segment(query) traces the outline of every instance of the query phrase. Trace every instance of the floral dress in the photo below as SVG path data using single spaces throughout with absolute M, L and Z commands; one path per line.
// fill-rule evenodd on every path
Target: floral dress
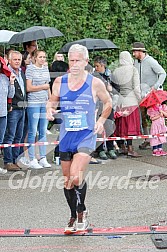
M 153 135 L 166 133 L 167 129 L 166 128 L 165 121 L 164 117 L 161 117 L 153 121 L 152 122 L 150 130 L 150 134 Z M 164 103 L 163 105 L 157 106 L 152 107 L 147 110 L 147 114 L 151 117 L 154 117 L 159 115 L 159 110 L 163 110 L 163 111 L 167 112 L 167 107 Z M 165 143 L 166 141 L 166 137 L 164 136 L 160 137 L 158 137 L 150 139 L 150 145 L 153 146 L 154 146 Z

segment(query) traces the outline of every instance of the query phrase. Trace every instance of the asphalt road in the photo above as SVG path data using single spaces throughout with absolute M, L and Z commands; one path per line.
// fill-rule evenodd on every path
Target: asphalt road
M 149 226 L 160 221 L 167 220 L 167 199 L 166 195 L 167 187 L 167 156 L 161 157 L 153 157 L 150 149 L 142 151 L 138 149 L 139 140 L 134 140 L 135 147 L 138 152 L 142 154 L 142 157 L 134 159 L 121 156 L 116 160 L 109 160 L 105 161 L 100 165 L 89 165 L 86 175 L 88 187 L 86 202 L 90 214 L 89 219 L 91 224 L 95 227 L 103 228 L 114 227 Z M 66 226 L 69 216 L 69 211 L 63 193 L 63 185 L 62 174 L 60 166 L 52 164 L 52 168 L 33 171 L 31 170 L 23 170 L 17 173 L 8 172 L 6 175 L 0 175 L 1 203 L 1 210 L 0 217 L 1 229 L 10 229 L 63 228 Z M 151 240 L 150 235 L 146 235 L 96 236 L 87 236 L 37 237 L 10 237 L 0 238 L 0 251 L 14 252 L 19 251 L 24 251 L 28 252 L 33 251 L 57 251 L 64 252 L 111 251 L 115 252 L 120 251 L 137 252 L 158 251 L 155 247 Z M 51 163 L 53 145 L 48 148 L 48 159 Z M 0 165 L 2 165 L 2 160 L 0 160 Z

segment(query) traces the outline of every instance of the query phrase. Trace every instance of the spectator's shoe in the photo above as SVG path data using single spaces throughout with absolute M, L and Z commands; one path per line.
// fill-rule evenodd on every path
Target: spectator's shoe
M 7 169 L 0 168 L 0 174 L 6 174 L 7 173 Z
M 31 160 L 29 164 L 29 168 L 36 169 L 41 169 L 44 167 L 39 164 L 37 159 L 32 159 L 34 160 Z
M 166 153 L 164 150 L 159 150 L 160 154 L 160 156 L 166 156 L 167 155 L 167 151 Z
M 110 150 L 109 152 L 108 150 L 108 154 L 109 158 L 113 159 L 117 159 L 117 156 L 114 150 Z
M 67 225 L 67 228 L 66 226 L 64 230 L 65 234 L 67 232 L 75 232 L 76 230 L 76 218 L 72 217 L 71 217 Z
M 82 213 L 78 213 L 78 216 L 76 226 L 77 231 L 82 231 L 83 229 L 83 231 L 87 229 L 89 227 L 89 223 L 87 218 L 88 216 L 88 211 L 84 210 L 86 211 L 80 212 Z
M 47 135 L 51 135 L 53 133 L 51 131 L 47 129 L 46 132 Z
M 20 167 L 16 164 L 11 163 L 8 163 L 4 164 L 4 169 L 6 169 L 8 171 L 19 171 L 20 169 Z
M 150 146 L 150 142 L 147 141 L 143 142 L 140 146 L 139 144 L 139 149 L 144 150 L 146 150 L 148 146 L 149 148 Z
M 158 150 L 154 150 L 152 154 L 154 156 L 162 156 L 160 151 Z
M 23 156 L 23 157 L 20 158 L 17 162 L 18 166 L 22 168 L 29 168 L 30 164 L 30 162 L 27 158 Z
M 105 152 L 106 151 L 102 151 L 98 153 L 100 154 L 99 155 L 100 159 L 105 160 L 109 159 L 108 158 Z
M 39 160 L 39 165 L 40 165 L 44 168 L 50 168 L 51 166 L 47 161 L 46 157 L 44 157 Z
M 141 155 L 134 151 L 128 151 L 128 152 L 127 156 L 130 157 L 134 158 L 143 157 Z

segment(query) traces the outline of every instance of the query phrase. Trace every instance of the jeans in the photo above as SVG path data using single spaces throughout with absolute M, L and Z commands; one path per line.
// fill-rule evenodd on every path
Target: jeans
M 0 144 L 4 143 L 3 142 L 4 137 L 7 123 L 7 116 L 3 116 L 5 117 L 0 117 Z
M 25 139 L 28 133 L 28 123 L 27 110 L 25 110 L 25 116 L 24 125 L 22 139 L 21 138 L 21 143 L 24 143 L 25 141 Z M 20 155 L 24 156 L 24 148 L 22 145 L 20 148 Z
M 23 109 L 15 109 L 17 110 L 13 110 L 7 114 L 7 125 L 5 134 L 3 142 L 9 144 L 16 143 L 20 143 L 22 138 L 24 123 L 25 114 L 25 110 Z M 6 147 L 8 148 L 4 148 L 4 163 L 16 163 L 20 151 L 20 147 Z
M 161 144 L 151 147 L 154 149 L 152 150 L 162 149 L 163 145 Z
M 38 140 L 40 142 L 46 142 L 46 133 L 48 122 L 48 121 L 46 118 L 46 104 L 44 103 L 40 103 L 42 104 L 35 104 L 27 107 L 28 123 L 28 143 L 35 143 L 36 133 L 37 135 L 37 129 L 39 133 Z M 29 156 L 30 160 L 33 160 L 35 157 L 35 148 L 34 146 L 30 146 L 28 149 Z M 40 147 L 39 145 L 39 150 L 40 156 L 41 158 L 46 156 L 46 147 L 45 145 L 41 145 Z

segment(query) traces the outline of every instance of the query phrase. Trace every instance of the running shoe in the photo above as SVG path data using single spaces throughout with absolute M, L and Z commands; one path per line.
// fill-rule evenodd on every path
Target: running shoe
M 87 229 L 89 225 L 89 222 L 87 218 L 88 216 L 88 211 L 86 210 L 80 213 L 78 213 L 78 217 L 77 221 L 76 226 L 77 231 L 82 231 L 83 229 L 83 231 Z
M 67 225 L 67 228 L 66 226 L 64 231 L 67 232 L 69 231 L 70 232 L 76 231 L 76 218 L 72 217 L 71 217 Z

